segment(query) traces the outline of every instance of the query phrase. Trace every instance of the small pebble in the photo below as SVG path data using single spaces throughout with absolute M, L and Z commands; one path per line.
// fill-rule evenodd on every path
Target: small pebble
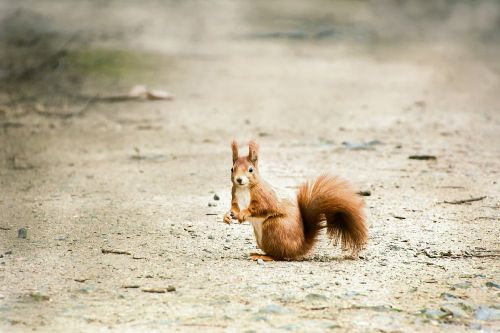
M 500 285 L 494 282 L 486 282 L 485 286 L 486 285 L 488 287 L 493 288 L 500 289 Z
M 214 194 L 213 199 L 216 201 L 220 200 L 220 197 L 216 194 Z
M 26 239 L 27 237 L 27 229 L 25 228 L 20 228 L 18 231 L 18 238 Z
M 261 259 L 257 259 L 257 263 L 260 265 L 264 265 L 264 261 Z
M 358 194 L 362 196 L 371 196 L 371 191 L 369 190 L 361 190 L 363 191 L 359 191 Z

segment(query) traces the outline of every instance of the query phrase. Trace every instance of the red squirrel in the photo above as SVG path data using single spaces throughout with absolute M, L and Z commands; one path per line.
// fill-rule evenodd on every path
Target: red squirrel
M 266 255 L 250 254 L 253 260 L 262 259 L 266 261 L 275 260 L 291 260 L 302 259 L 312 250 L 319 236 L 321 230 L 326 228 L 326 233 L 335 245 L 340 241 L 343 249 L 352 250 L 352 257 L 357 257 L 359 252 L 367 241 L 368 235 L 367 227 L 365 222 L 364 203 L 362 199 L 351 187 L 348 183 L 332 175 L 324 174 L 312 181 L 306 182 L 299 187 L 296 200 L 280 199 L 269 184 L 262 180 L 259 173 L 259 145 L 254 141 L 250 141 L 248 156 L 240 156 L 237 142 L 233 140 L 231 145 L 233 165 L 231 169 L 232 191 L 231 209 L 224 215 L 224 222 L 230 224 L 232 219 L 237 219 L 240 223 L 247 221 L 252 224 L 258 247 L 264 251 Z

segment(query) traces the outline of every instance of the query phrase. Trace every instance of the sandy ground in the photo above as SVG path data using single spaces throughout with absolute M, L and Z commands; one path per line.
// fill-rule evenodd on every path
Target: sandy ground
M 500 166 L 500 56 L 497 32 L 484 24 L 498 20 L 500 11 L 493 1 L 484 7 L 444 9 L 434 19 L 419 26 L 400 24 L 414 14 L 413 7 L 391 11 L 365 2 L 300 4 L 256 2 L 133 2 L 109 1 L 95 9 L 95 2 L 31 1 L 1 3 L 3 23 L 19 14 L 26 24 L 42 24 L 62 33 L 57 45 L 76 33 L 84 42 L 68 45 L 70 55 L 83 46 L 90 58 L 95 50 L 118 50 L 135 56 L 117 65 L 127 65 L 123 72 L 100 74 L 114 65 L 105 63 L 81 81 L 55 77 L 45 67 L 43 79 L 30 79 L 27 86 L 11 84 L 1 92 L 0 121 L 0 332 L 142 332 L 146 331 L 331 332 L 492 332 L 500 330 L 499 286 L 500 282 L 499 174 Z M 261 145 L 261 174 L 276 187 L 292 193 L 297 184 L 326 170 L 350 180 L 358 189 L 372 191 L 365 197 L 370 231 L 370 242 L 359 260 L 346 260 L 342 251 L 323 240 L 306 261 L 258 263 L 249 261 L 247 255 L 257 249 L 249 224 L 222 224 L 222 214 L 229 209 L 231 160 L 229 142 L 234 137 L 244 142 L 256 137 Z M 171 91 L 175 96 L 174 101 L 121 101 L 65 99 L 60 89 L 87 96 L 111 96 L 140 83 Z M 12 102 L 12 94 L 27 91 L 33 84 L 43 94 L 27 101 Z M 444 202 L 485 196 L 482 200 L 461 204 Z M 171 287 L 176 291 L 149 294 L 146 289 Z M 409 155 L 434 155 L 436 160 L 411 160 Z M 102 249 L 127 251 L 131 254 L 103 254 Z M 8 67 L 0 68 L 3 79 L 12 76 Z M 19 228 L 27 228 L 27 238 L 17 238 Z M 59 90 L 48 94 L 47 89 L 57 86 Z M 355 146 L 375 140 L 375 145 Z M 388 20 L 376 19 L 383 13 Z

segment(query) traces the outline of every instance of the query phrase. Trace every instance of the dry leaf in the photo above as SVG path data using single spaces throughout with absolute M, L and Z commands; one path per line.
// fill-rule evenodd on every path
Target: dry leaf
M 148 90 L 147 94 L 147 98 L 153 100 L 162 99 L 169 100 L 173 98 L 173 97 L 169 92 L 161 90 Z

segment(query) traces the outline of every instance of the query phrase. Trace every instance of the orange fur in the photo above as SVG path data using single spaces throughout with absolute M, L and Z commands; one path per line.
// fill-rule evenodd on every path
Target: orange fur
M 260 248 L 268 255 L 278 260 L 289 259 L 299 259 L 307 255 L 314 246 L 321 230 L 325 228 L 328 235 L 336 245 L 340 241 L 344 249 L 349 249 L 356 256 L 367 241 L 368 233 L 365 221 L 363 200 L 355 192 L 348 183 L 336 177 L 326 174 L 321 175 L 313 181 L 304 183 L 299 188 L 296 201 L 280 200 L 270 186 L 265 182 L 261 180 L 258 170 L 258 144 L 254 141 L 249 142 L 249 155 L 240 158 L 236 141 L 232 141 L 233 157 L 233 167 L 231 171 L 231 178 L 233 183 L 231 209 L 224 218 L 225 222 L 230 223 L 231 218 L 237 219 L 241 222 L 247 220 L 253 223 L 257 220 L 261 222 Z M 242 191 L 249 191 L 250 198 L 248 207 L 239 207 L 237 194 Z M 238 183 L 244 177 L 244 184 Z
M 232 151 L 232 155 L 233 163 L 234 165 L 234 163 L 238 158 L 239 157 L 238 146 L 237 142 L 234 139 L 231 144 Z

